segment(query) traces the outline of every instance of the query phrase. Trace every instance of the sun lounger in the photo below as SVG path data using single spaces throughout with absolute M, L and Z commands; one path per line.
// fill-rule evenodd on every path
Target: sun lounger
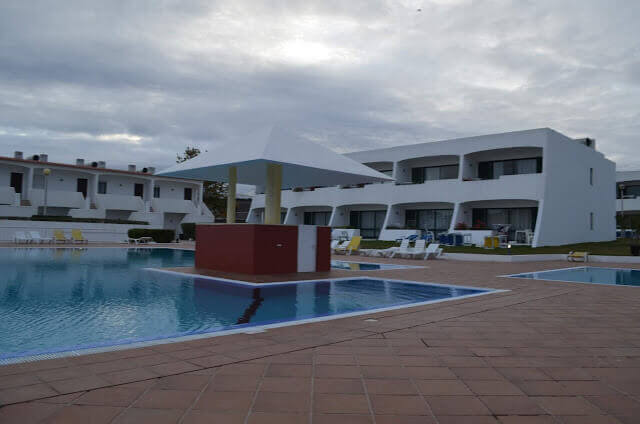
M 426 248 L 424 258 L 426 260 L 430 258 L 430 257 L 437 258 L 442 255 L 443 249 L 439 247 L 439 243 L 432 243 Z
M 399 255 L 401 256 L 404 255 L 411 253 L 411 249 L 409 247 L 410 239 L 406 238 L 401 241 L 401 245 L 399 247 L 395 249 L 391 252 L 389 257 L 393 258 L 394 256 Z
M 37 231 L 30 231 L 29 234 L 31 239 L 34 243 L 36 242 L 40 244 L 45 243 L 52 243 L 53 240 L 51 238 L 41 237 L 39 232 Z
M 336 253 L 339 250 L 344 250 L 349 245 L 350 241 L 351 240 L 344 240 L 346 241 L 339 242 L 336 246 L 332 248 L 332 253 Z
M 333 251 L 337 254 L 344 254 L 351 255 L 354 251 L 358 251 L 362 237 L 360 236 L 354 236 L 348 243 L 346 246 L 342 247 L 343 246 L 339 246 Z
M 71 234 L 72 238 L 71 239 L 73 243 L 88 243 L 88 241 L 83 235 L 80 229 L 72 229 Z
M 582 261 L 583 262 L 588 262 L 588 260 L 589 252 L 571 251 L 567 256 L 567 261 L 574 262 Z
M 16 244 L 21 243 L 28 243 L 32 240 L 26 236 L 24 232 L 20 231 L 16 231 L 14 235 L 14 241 Z
M 416 240 L 414 246 L 407 255 L 410 257 L 416 257 L 420 255 L 424 255 L 426 252 L 426 240 L 422 239 L 418 239 L 420 240 Z
M 54 230 L 53 233 L 54 237 L 53 241 L 56 243 L 66 243 L 70 240 L 68 239 L 67 239 L 62 230 Z

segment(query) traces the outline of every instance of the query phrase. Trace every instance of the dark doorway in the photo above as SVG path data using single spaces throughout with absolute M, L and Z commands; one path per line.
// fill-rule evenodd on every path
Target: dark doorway
M 134 196 L 141 197 L 143 197 L 144 193 L 144 184 L 141 184 L 138 183 L 134 184 Z
M 192 188 L 184 188 L 184 200 L 192 200 Z
M 78 192 L 82 193 L 84 198 L 88 197 L 87 196 L 87 194 L 88 180 L 85 178 L 78 178 L 77 181 L 77 192 Z
M 23 173 L 12 172 L 10 178 L 10 186 L 13 187 L 16 193 L 22 193 L 22 189 Z

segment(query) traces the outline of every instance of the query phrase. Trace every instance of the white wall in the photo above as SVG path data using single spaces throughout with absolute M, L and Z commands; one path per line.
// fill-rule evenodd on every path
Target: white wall
M 16 231 L 39 231 L 41 236 L 46 237 L 53 237 L 53 231 L 59 229 L 64 231 L 66 236 L 69 237 L 72 229 L 80 229 L 85 237 L 91 242 L 121 242 L 126 239 L 128 230 L 132 228 L 151 228 L 151 226 L 138 225 L 118 224 L 85 223 L 77 222 L 70 223 L 58 222 L 35 221 L 0 220 L 0 241 L 13 241 L 14 236 Z

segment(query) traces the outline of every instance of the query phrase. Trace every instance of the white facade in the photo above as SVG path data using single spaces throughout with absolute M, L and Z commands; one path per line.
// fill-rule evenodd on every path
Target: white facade
M 623 213 L 629 214 L 640 214 L 640 171 L 620 171 L 616 173 L 616 209 L 619 215 Z
M 533 246 L 556 245 L 581 242 L 615 240 L 615 195 L 612 189 L 615 179 L 615 165 L 595 149 L 595 141 L 588 139 L 574 140 L 548 128 L 538 129 L 379 149 L 346 154 L 351 158 L 393 176 L 395 182 L 345 187 L 327 187 L 288 190 L 281 193 L 285 224 L 315 224 L 359 227 L 363 236 L 391 240 L 422 230 L 467 233 L 483 219 L 487 225 L 510 224 L 513 229 L 534 231 Z M 248 222 L 259 222 L 264 206 L 264 195 L 255 195 Z
M 181 232 L 180 224 L 184 222 L 214 222 L 214 217 L 203 201 L 203 182 L 199 181 L 157 176 L 153 175 L 154 168 L 137 169 L 132 164 L 127 171 L 106 168 L 104 162 L 95 162 L 85 165 L 83 160 L 79 159 L 76 165 L 48 162 L 48 155 L 37 155 L 24 160 L 17 151 L 14 157 L 0 157 L 0 217 L 27 217 L 44 213 L 45 197 L 45 177 L 47 188 L 47 215 L 60 215 L 81 218 L 116 219 L 148 222 L 151 228 L 172 229 Z M 44 168 L 51 171 L 49 176 L 44 177 Z

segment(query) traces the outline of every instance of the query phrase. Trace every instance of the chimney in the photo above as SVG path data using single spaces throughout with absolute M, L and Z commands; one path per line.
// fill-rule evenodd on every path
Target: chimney
M 48 154 L 42 154 L 42 153 L 38 156 L 40 156 L 40 161 L 43 162 L 48 162 Z
M 155 173 L 155 167 L 148 167 L 148 173 L 153 174 Z
M 128 166 L 128 171 L 131 172 L 136 172 L 136 166 L 135 164 L 131 164 L 129 165 Z
M 98 161 L 98 168 L 105 168 L 106 166 L 106 162 L 104 161 Z
M 77 158 L 76 161 L 76 165 L 79 166 L 84 166 L 84 159 L 80 158 Z
M 15 151 L 14 154 L 14 158 L 17 159 L 23 159 L 23 152 L 21 151 Z

